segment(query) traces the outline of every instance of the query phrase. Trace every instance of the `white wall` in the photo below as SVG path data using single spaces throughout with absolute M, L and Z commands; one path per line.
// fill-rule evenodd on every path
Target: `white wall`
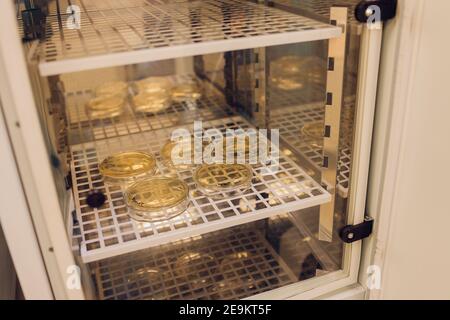
M 369 210 L 378 214 L 377 223 L 376 254 L 371 263 L 380 265 L 382 273 L 381 290 L 372 290 L 371 298 L 394 299 L 450 299 L 450 95 L 450 53 L 449 22 L 450 0 L 402 0 L 399 7 L 403 22 L 394 22 L 386 29 L 380 92 L 376 126 L 370 187 Z

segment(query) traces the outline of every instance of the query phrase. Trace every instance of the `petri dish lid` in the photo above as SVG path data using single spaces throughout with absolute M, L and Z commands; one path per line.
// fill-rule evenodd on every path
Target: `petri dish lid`
M 249 166 L 241 164 L 207 164 L 199 167 L 194 174 L 194 178 L 197 184 L 201 188 L 213 189 L 219 191 L 227 191 L 241 188 L 250 184 L 252 177 L 252 171 Z
M 172 84 L 167 78 L 163 77 L 149 77 L 137 81 L 135 82 L 135 86 L 138 92 L 141 93 L 145 92 L 149 93 L 153 93 L 161 91 L 169 91 L 172 86 Z
M 149 173 L 153 173 L 156 169 L 156 160 L 154 156 L 145 152 L 133 151 L 123 152 L 112 155 L 103 160 L 99 166 L 99 170 L 102 176 L 115 179 L 126 179 Z
M 123 108 L 118 108 L 116 109 L 94 110 L 88 110 L 88 113 L 91 120 L 100 120 L 109 119 L 121 116 L 123 114 L 124 110 Z
M 254 265 L 256 256 L 252 253 L 248 251 L 238 251 L 240 252 L 235 252 L 224 257 L 219 266 L 219 272 L 224 275 L 224 281 L 218 286 L 223 289 L 227 288 L 240 287 L 245 287 L 249 289 L 253 288 L 259 284 L 262 280 L 257 280 L 252 277 L 250 273 L 244 272 L 245 269 Z
M 140 93 L 133 97 L 133 103 L 136 111 L 153 113 L 161 111 L 167 109 L 170 105 L 170 101 L 171 97 L 167 91 L 161 90 L 162 91 L 149 92 L 145 91 Z
M 185 274 L 187 270 L 188 271 L 194 271 L 198 269 L 196 268 L 191 269 L 193 270 L 189 270 L 189 267 L 191 267 L 196 264 L 199 264 L 208 263 L 214 260 L 214 257 L 208 254 L 206 254 L 199 252 L 193 251 L 187 253 L 183 255 L 177 259 L 175 265 L 175 269 L 177 274 Z
M 219 267 L 220 271 L 223 273 L 233 270 L 239 269 L 241 267 L 247 262 L 248 263 L 253 258 L 254 258 L 253 254 L 247 251 L 238 251 L 240 252 L 235 252 L 226 256 L 222 261 Z
M 272 83 L 279 89 L 288 91 L 291 90 L 298 90 L 303 88 L 304 86 L 304 82 L 302 77 L 298 76 L 275 76 L 271 78 Z
M 154 267 L 149 267 L 145 266 L 143 267 L 136 269 L 138 270 L 133 270 L 126 278 L 126 279 L 128 283 L 137 282 L 143 280 L 147 280 L 151 282 L 155 282 L 160 281 L 160 280 L 162 276 L 162 272 L 158 269 Z
M 197 100 L 202 96 L 201 90 L 199 86 L 195 83 L 185 83 L 175 86 L 172 90 L 172 96 L 173 100 L 179 102 Z
M 282 74 L 286 76 L 289 75 L 295 75 L 300 73 L 301 72 L 302 64 L 304 60 L 305 59 L 299 56 L 284 56 L 272 62 L 271 65 L 272 70 L 277 74 Z
M 270 141 L 264 137 L 260 139 L 260 135 L 255 135 L 250 137 L 248 134 L 244 136 L 237 136 L 229 137 L 223 140 L 223 144 L 224 152 L 228 152 L 228 148 L 236 154 L 240 152 L 247 154 L 252 151 L 257 152 L 261 146 L 268 148 Z
M 91 99 L 87 104 L 87 108 L 91 111 L 109 111 L 121 109 L 123 108 L 125 102 L 124 98 L 117 95 L 113 96 L 102 96 Z
M 162 160 L 171 165 L 176 166 L 180 165 L 183 166 L 190 165 L 194 165 L 195 155 L 195 151 L 196 149 L 194 137 L 191 137 L 190 141 L 176 141 L 168 140 L 163 146 L 161 150 L 161 154 Z M 179 146 L 177 154 L 177 158 L 180 159 L 180 163 L 187 156 L 183 154 L 184 150 L 188 151 L 187 145 L 190 143 L 190 164 L 184 163 L 177 164 L 177 159 L 173 159 L 173 153 L 175 147 Z M 201 145 L 197 147 L 200 152 L 204 147 L 208 145 L 208 142 L 202 140 Z M 183 147 L 186 145 L 186 148 Z
M 318 148 L 322 148 L 323 146 L 324 130 L 324 123 L 321 121 L 317 121 L 313 122 L 310 122 L 304 125 L 301 129 L 301 136 L 302 136 L 307 139 L 306 143 L 308 143 L 313 147 Z
M 181 203 L 185 202 L 188 198 L 189 194 L 189 189 L 186 183 L 179 179 L 170 177 L 156 177 L 139 181 L 129 187 L 125 193 L 125 200 L 127 205 L 133 210 L 147 212 L 158 212 L 168 208 L 175 207 Z
M 95 92 L 97 97 L 102 96 L 104 96 L 117 95 L 125 97 L 128 93 L 128 85 L 126 82 L 120 81 L 115 81 L 113 82 L 107 82 L 97 87 Z
M 277 88 L 284 90 L 299 90 L 306 86 L 311 84 L 324 85 L 326 81 L 326 71 L 327 69 L 325 60 L 314 56 L 285 56 L 276 60 L 271 63 L 272 74 L 271 81 Z
M 214 274 L 217 264 L 214 257 L 211 255 L 197 251 L 191 251 L 179 257 L 176 261 L 174 265 L 174 272 L 177 276 L 182 278 L 187 281 L 188 281 L 196 287 L 203 286 L 207 286 L 213 283 L 213 279 L 211 274 Z

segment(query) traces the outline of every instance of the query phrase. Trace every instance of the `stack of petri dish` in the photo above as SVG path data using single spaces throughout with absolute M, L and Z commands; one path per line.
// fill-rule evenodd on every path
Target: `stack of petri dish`
M 127 83 L 120 81 L 114 82 L 108 82 L 101 85 L 95 90 L 95 97 L 88 101 L 86 105 L 86 110 L 91 119 L 98 120 L 117 117 L 121 115 L 124 111 L 126 100 L 128 93 L 128 87 Z
M 169 177 L 155 177 L 143 180 L 137 182 L 126 189 L 124 197 L 129 210 L 128 213 L 134 220 L 145 222 L 157 222 L 171 219 L 186 211 L 189 204 L 189 189 L 186 183 L 180 179 Z
M 120 81 L 116 81 L 112 82 L 107 82 L 97 87 L 95 92 L 96 96 L 110 96 L 117 95 L 126 98 L 128 94 L 128 85 L 126 82 Z
M 134 109 L 137 112 L 147 114 L 157 113 L 165 110 L 171 106 L 171 90 L 172 84 L 166 77 L 149 77 L 135 82 L 134 85 L 134 91 L 137 93 L 132 98 Z
M 114 154 L 104 159 L 99 166 L 99 170 L 106 184 L 111 185 L 118 185 L 125 190 L 124 195 L 125 202 L 128 207 L 128 213 L 130 217 L 138 221 L 145 222 L 156 222 L 170 219 L 184 212 L 187 208 L 189 204 L 189 190 L 187 184 L 181 180 L 173 177 L 155 176 L 157 168 L 157 162 L 155 157 L 151 154 L 139 151 L 129 151 Z
M 270 66 L 271 70 L 271 82 L 276 88 L 287 91 L 304 89 L 306 86 L 313 85 L 324 85 L 326 78 L 326 74 L 322 71 L 326 69 L 325 62 L 318 57 L 310 56 L 305 57 L 292 55 L 288 56 L 284 56 L 272 62 Z
M 175 86 L 172 90 L 172 97 L 173 101 L 181 103 L 184 102 L 195 102 L 202 97 L 202 93 L 201 89 L 196 82 L 188 82 L 186 83 L 182 83 Z
M 160 91 L 150 92 L 144 91 L 137 94 L 132 99 L 135 111 L 141 113 L 157 113 L 165 110 L 170 107 L 171 103 L 171 98 L 170 94 L 166 91 Z
M 235 196 L 242 194 L 251 187 L 251 183 L 253 174 L 250 166 L 242 164 L 204 164 L 197 168 L 194 174 L 194 180 L 199 191 L 206 196 L 216 199 Z
M 295 90 L 302 89 L 304 86 L 303 80 L 301 72 L 301 66 L 303 61 L 301 57 L 297 56 L 284 56 L 272 62 L 270 67 L 272 74 L 271 81 L 278 89 L 285 90 Z
M 175 169 L 181 171 L 194 169 L 196 165 L 195 161 L 196 153 L 200 156 L 205 148 L 208 144 L 208 142 L 202 140 L 200 144 L 196 144 L 194 138 L 192 137 L 187 140 L 176 141 L 168 140 L 163 146 L 160 152 L 163 164 L 170 169 Z

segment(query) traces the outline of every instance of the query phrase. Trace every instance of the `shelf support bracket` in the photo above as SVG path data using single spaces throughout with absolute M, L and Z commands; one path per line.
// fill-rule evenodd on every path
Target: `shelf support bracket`
M 257 48 L 253 50 L 253 54 L 252 61 L 253 59 L 254 77 L 253 81 L 254 85 L 254 109 L 253 114 L 255 118 L 255 123 L 258 128 L 268 128 L 269 118 L 268 108 L 266 107 L 267 103 L 266 104 L 267 99 L 266 95 L 268 91 L 266 88 L 266 48 Z
M 328 65 L 326 91 L 323 156 L 322 184 L 331 186 L 328 191 L 331 195 L 331 201 L 320 206 L 319 231 L 318 240 L 330 242 L 332 241 L 336 191 L 339 148 L 340 125 L 341 119 L 341 112 L 343 101 L 344 78 L 346 53 L 347 33 L 348 9 L 344 7 L 332 7 L 330 15 L 331 24 L 342 27 L 342 33 L 340 37 L 329 40 L 328 57 Z

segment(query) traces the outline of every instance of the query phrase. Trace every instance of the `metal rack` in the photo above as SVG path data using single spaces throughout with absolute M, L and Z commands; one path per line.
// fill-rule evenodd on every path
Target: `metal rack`
M 85 106 L 88 101 L 94 96 L 92 90 L 88 90 L 75 92 L 69 92 L 65 94 L 69 144 L 77 144 L 85 142 L 110 138 L 176 126 L 182 124 L 189 124 L 194 122 L 194 120 L 210 120 L 227 117 L 233 114 L 231 109 L 226 103 L 224 96 L 214 87 L 207 81 L 198 79 L 192 76 L 185 75 L 165 77 L 174 84 L 188 82 L 197 82 L 202 89 L 202 96 L 198 101 L 189 103 L 183 102 L 173 102 L 169 108 L 160 112 L 149 114 L 137 114 L 128 101 L 124 114 L 116 118 L 96 119 L 91 119 L 86 111 Z
M 300 1 L 290 0 L 271 0 L 275 5 L 276 7 L 281 6 L 285 6 L 285 8 L 295 8 L 300 9 L 306 13 L 312 15 L 316 18 L 328 19 L 330 15 L 330 6 L 344 6 L 348 7 L 352 12 L 356 6 L 359 2 L 359 0 L 304 0 Z M 354 24 L 359 24 L 356 20 L 354 14 L 348 16 L 349 23 Z
M 94 266 L 96 280 L 99 294 L 101 299 L 237 299 L 250 296 L 298 281 L 296 277 L 258 231 L 247 227 L 235 228 L 186 239 L 170 244 L 96 262 Z M 177 268 L 177 260 L 184 255 L 192 253 L 206 255 L 212 258 L 208 263 L 194 262 L 188 272 L 180 272 Z M 224 272 L 220 268 L 221 263 L 225 257 L 234 254 L 241 254 L 245 252 L 249 258 L 234 264 Z
M 225 48 L 230 51 L 292 43 L 296 43 L 327 39 L 340 36 L 342 30 L 337 27 L 277 9 L 245 1 L 231 0 L 213 0 L 199 1 L 177 0 L 166 1 L 158 0 L 105 2 L 101 5 L 92 0 L 78 0 L 72 1 L 58 0 L 50 6 L 45 36 L 31 54 L 32 60 L 38 62 L 41 76 L 47 76 L 92 69 L 206 54 L 220 52 Z M 67 14 L 66 9 L 70 5 L 78 6 L 81 23 L 80 28 L 67 28 L 67 21 L 74 18 L 73 14 Z
M 141 150 L 151 152 L 160 160 L 159 150 L 168 139 L 174 128 L 162 129 L 71 146 L 72 174 L 77 216 L 83 238 L 81 245 L 81 255 L 85 263 L 177 240 L 182 238 L 214 231 L 232 226 L 266 218 L 278 212 L 294 211 L 326 203 L 330 200 L 330 195 L 289 158 L 280 153 L 277 173 L 270 173 L 271 165 L 258 164 L 253 166 L 253 178 L 251 188 L 242 195 L 226 199 L 214 200 L 200 194 L 197 190 L 190 170 L 174 172 L 159 164 L 159 175 L 176 174 L 189 185 L 191 205 L 185 213 L 171 220 L 155 223 L 138 223 L 128 216 L 121 188 L 105 186 L 98 170 L 98 163 L 104 158 L 112 153 L 127 150 Z M 215 128 L 225 133 L 227 129 L 247 129 L 252 127 L 242 118 L 235 116 L 229 118 L 203 122 L 204 129 Z M 89 207 L 85 200 L 91 189 L 101 190 L 107 196 L 107 202 L 99 209 Z M 179 126 L 191 130 L 190 126 Z
M 283 214 L 270 218 L 272 223 L 289 224 L 292 228 L 283 233 L 283 251 L 280 255 L 264 236 L 262 229 L 255 225 L 240 226 L 182 240 L 169 244 L 99 261 L 92 263 L 100 298 L 108 300 L 115 299 L 239 299 L 277 288 L 300 280 L 301 273 L 316 270 L 318 265 L 307 265 L 309 255 L 315 256 L 323 273 L 331 272 L 339 269 L 343 248 L 340 242 L 319 242 L 317 238 L 318 214 Z M 189 253 L 199 253 L 215 258 L 206 264 L 199 262 L 194 264 L 191 269 L 196 271 L 180 275 L 176 268 L 177 260 Z M 251 253 L 250 258 L 245 262 L 233 264 L 234 268 L 225 275 L 220 269 L 220 263 L 228 254 Z M 202 281 L 194 281 L 198 276 Z M 283 256 L 290 260 L 284 260 Z

